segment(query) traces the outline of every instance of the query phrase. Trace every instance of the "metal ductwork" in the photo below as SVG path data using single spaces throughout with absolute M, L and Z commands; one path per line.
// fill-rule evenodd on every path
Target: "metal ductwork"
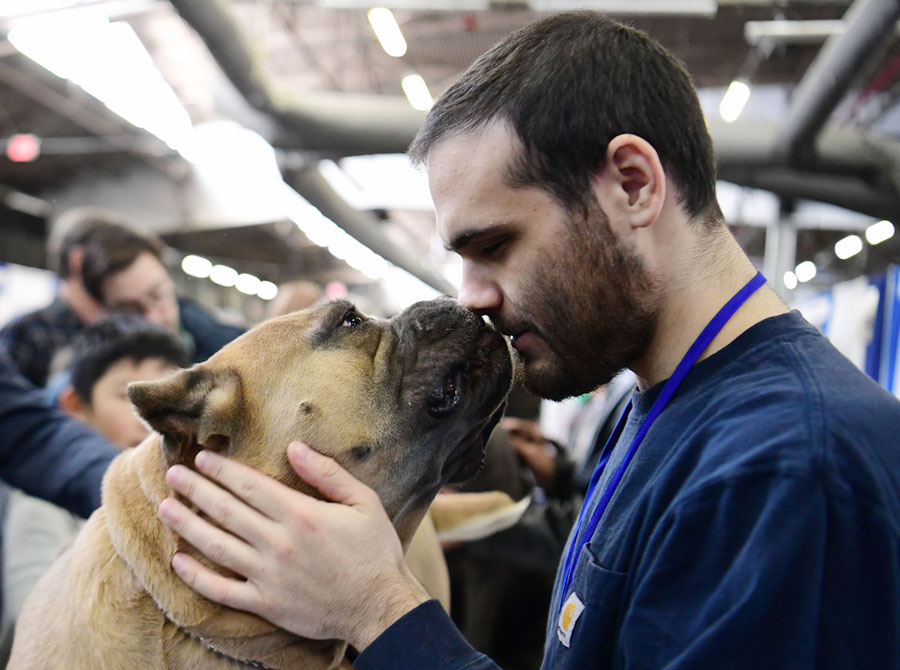
M 171 0 L 172 4 L 188 24 L 197 32 L 224 73 L 253 108 L 272 118 L 277 124 L 266 139 L 278 148 L 320 151 L 331 156 L 405 152 L 424 119 L 424 113 L 412 109 L 405 98 L 397 97 L 318 93 L 309 93 L 299 99 L 273 87 L 266 77 L 262 65 L 231 16 L 224 0 Z
M 858 211 L 879 218 L 897 218 L 900 213 L 900 143 L 889 138 L 878 138 L 877 143 L 860 130 L 826 127 L 813 141 L 815 160 L 796 167 L 786 165 L 778 151 L 781 126 L 771 122 L 747 121 L 730 124 L 712 121 L 710 127 L 717 155 L 718 178 L 741 185 L 767 190 L 787 198 L 811 199 Z
M 785 161 L 795 163 L 808 157 L 813 148 L 812 144 L 835 108 L 866 64 L 876 56 L 893 34 L 900 14 L 900 3 L 896 0 L 856 0 L 845 15 L 846 30 L 843 34 L 830 37 L 797 86 L 778 142 L 778 154 Z
M 280 149 L 294 149 L 331 156 L 405 152 L 424 119 L 424 114 L 412 109 L 404 98 L 317 93 L 306 95 L 303 99 L 289 98 L 281 92 L 275 91 L 266 79 L 263 69 L 221 0 L 172 0 L 173 5 L 189 25 L 194 28 L 237 91 L 266 121 L 255 125 L 273 146 Z M 315 168 L 316 160 L 311 160 L 309 167 L 294 171 L 286 170 L 285 179 L 314 206 L 362 244 L 436 289 L 449 295 L 455 295 L 455 288 L 445 279 L 426 268 L 417 257 L 388 240 L 375 217 L 352 208 L 338 196 Z

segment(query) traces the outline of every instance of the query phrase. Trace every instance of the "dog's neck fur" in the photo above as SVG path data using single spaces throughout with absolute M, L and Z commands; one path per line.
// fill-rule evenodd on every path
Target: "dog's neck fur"
M 228 657 L 254 665 L 272 668 L 302 668 L 313 670 L 337 667 L 346 647 L 345 643 L 334 641 L 316 641 L 297 637 L 254 615 L 215 604 L 194 592 L 171 570 L 170 561 L 176 551 L 186 552 L 210 565 L 197 551 L 163 526 L 156 513 L 159 503 L 172 493 L 164 478 L 167 465 L 162 452 L 159 435 L 153 434 L 140 445 L 115 459 L 104 478 L 103 500 L 109 534 L 116 552 L 154 600 L 166 619 L 204 646 Z

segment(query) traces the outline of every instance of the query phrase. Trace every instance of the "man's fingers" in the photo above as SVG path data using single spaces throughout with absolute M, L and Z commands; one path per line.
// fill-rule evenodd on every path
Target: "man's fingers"
M 223 528 L 255 545 L 257 545 L 265 522 L 270 521 L 265 516 L 229 492 L 203 476 L 181 465 L 170 467 L 166 474 L 166 481 L 173 489 L 189 500 Z
M 183 581 L 194 590 L 209 599 L 223 605 L 238 609 L 254 611 L 258 598 L 258 591 L 250 582 L 223 577 L 202 564 L 191 556 L 178 552 L 172 559 L 172 567 Z
M 174 498 L 168 498 L 159 503 L 158 514 L 163 523 L 196 548 L 210 560 L 241 575 L 247 576 L 255 564 L 251 548 L 236 537 L 214 526 L 200 517 Z
M 254 469 L 210 451 L 200 451 L 195 460 L 196 466 L 202 474 L 221 484 L 241 500 L 254 509 L 260 511 L 271 519 L 275 519 L 287 504 L 286 497 L 294 492 L 278 482 Z M 176 488 L 219 522 L 227 522 L 214 516 L 215 509 L 208 509 L 202 505 L 201 500 L 197 498 L 202 496 L 204 501 L 215 494 L 214 487 L 200 490 L 200 483 L 196 483 L 198 494 L 190 495 Z M 224 501 L 212 499 L 207 503 L 225 505 Z M 224 506 L 221 510 L 227 513 L 233 511 Z M 251 527 L 246 530 L 252 532 L 253 520 L 249 520 Z M 237 530 L 227 523 L 228 527 L 236 532 Z
M 294 469 L 303 480 L 313 486 L 331 501 L 353 506 L 369 506 L 378 501 L 377 495 L 368 487 L 357 480 L 334 460 L 315 451 L 301 442 L 292 442 L 288 448 L 288 459 Z

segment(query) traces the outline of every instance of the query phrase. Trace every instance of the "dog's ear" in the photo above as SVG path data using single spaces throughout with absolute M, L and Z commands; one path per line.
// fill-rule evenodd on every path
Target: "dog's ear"
M 192 466 L 194 457 L 200 449 L 208 449 L 227 454 L 234 434 L 241 422 L 242 402 L 241 379 L 235 370 L 212 370 L 202 365 L 180 371 L 169 377 L 158 381 L 133 383 L 128 386 L 127 394 L 143 419 L 156 431 L 162 435 L 163 450 L 169 465 L 183 463 Z

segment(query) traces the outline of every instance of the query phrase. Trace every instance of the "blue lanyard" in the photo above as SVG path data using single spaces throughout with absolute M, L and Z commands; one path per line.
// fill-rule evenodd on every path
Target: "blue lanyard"
M 693 365 L 728 321 L 747 299 L 766 282 L 765 277 L 759 272 L 731 298 L 710 321 L 691 346 L 666 384 L 639 428 L 624 457 L 609 481 L 586 527 L 582 530 L 583 517 L 614 447 L 619 440 L 631 408 L 630 400 L 601 453 L 601 458 L 594 471 L 576 524 L 572 542 L 568 547 L 563 563 L 564 568 L 560 602 L 562 607 L 571 585 L 575 563 L 584 545 L 589 541 L 638 447 L 656 419 L 663 410 Z

